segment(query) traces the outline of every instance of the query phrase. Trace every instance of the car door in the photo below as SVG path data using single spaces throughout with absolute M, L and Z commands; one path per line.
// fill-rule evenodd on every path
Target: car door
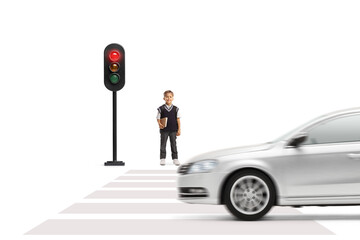
M 347 198 L 348 202 L 360 200 L 360 114 L 350 114 L 331 118 L 323 121 L 303 130 L 308 134 L 308 139 L 297 148 L 284 148 L 286 171 L 283 173 L 286 184 L 285 193 L 286 197 L 291 198 L 324 199 L 328 204 L 331 200 L 335 204 L 339 203 L 336 198 L 343 197 Z

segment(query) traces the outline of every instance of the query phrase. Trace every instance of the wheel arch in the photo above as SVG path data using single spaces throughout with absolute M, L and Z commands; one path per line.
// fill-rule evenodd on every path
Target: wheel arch
M 267 172 L 261 169 L 253 167 L 245 167 L 236 170 L 227 175 L 227 176 L 220 186 L 220 190 L 219 191 L 220 195 L 219 196 L 220 204 L 224 204 L 225 202 L 224 195 L 225 187 L 231 178 L 236 174 L 240 172 L 249 170 L 252 171 L 256 171 L 261 173 L 268 177 L 272 183 L 274 187 L 275 192 L 275 196 L 274 205 L 278 205 L 278 193 L 279 191 L 278 186 L 276 182 L 272 176 Z

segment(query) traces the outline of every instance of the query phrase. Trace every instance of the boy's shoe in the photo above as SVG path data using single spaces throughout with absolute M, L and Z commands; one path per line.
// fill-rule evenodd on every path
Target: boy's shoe
M 165 165 L 165 159 L 160 159 L 160 165 L 163 166 Z
M 181 165 L 179 164 L 181 163 L 177 160 L 179 159 L 173 159 L 173 163 L 177 166 Z

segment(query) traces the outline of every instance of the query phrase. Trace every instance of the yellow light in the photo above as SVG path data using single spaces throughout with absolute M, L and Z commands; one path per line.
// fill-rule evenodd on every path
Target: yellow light
M 117 72 L 119 69 L 119 65 L 116 63 L 112 63 L 110 66 L 111 73 L 112 72 Z

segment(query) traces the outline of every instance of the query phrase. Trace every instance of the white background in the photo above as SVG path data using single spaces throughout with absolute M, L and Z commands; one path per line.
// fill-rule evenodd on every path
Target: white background
M 360 4 L 355 1 L 137 1 L 1 1 L 0 6 L 0 134 L 1 234 L 7 236 L 19 236 L 128 169 L 150 168 L 159 165 L 159 135 L 156 120 L 156 108 L 163 104 L 162 93 L 169 88 L 175 93 L 174 102 L 182 111 L 182 135 L 178 139 L 179 160 L 183 162 L 194 155 L 211 150 L 270 141 L 304 122 L 324 113 L 360 105 L 359 91 L 360 71 Z M 103 49 L 112 42 L 121 44 L 126 50 L 126 85 L 118 94 L 118 159 L 126 162 L 126 168 L 100 168 L 104 161 L 112 160 L 112 93 L 105 88 L 103 81 Z M 165 168 L 176 169 L 170 165 Z

